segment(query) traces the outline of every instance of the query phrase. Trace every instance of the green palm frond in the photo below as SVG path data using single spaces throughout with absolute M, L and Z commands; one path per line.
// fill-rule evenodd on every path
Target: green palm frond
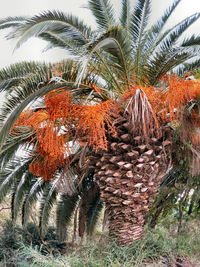
M 113 7 L 110 1 L 108 0 L 90 0 L 88 4 L 88 8 L 90 9 L 93 14 L 100 29 L 105 30 L 106 30 L 111 26 L 115 24 L 114 11 Z
M 134 62 L 135 66 L 135 70 L 136 74 L 139 74 L 139 68 L 141 49 L 142 49 L 141 45 L 142 39 L 144 35 L 145 32 L 144 32 L 147 25 L 151 9 L 151 1 L 149 0 L 138 0 L 136 7 L 135 5 L 134 11 L 131 18 L 131 22 L 130 31 L 133 41 L 133 46 L 132 48 L 135 54 L 135 58 Z
M 164 75 L 166 73 L 179 65 L 184 63 L 185 61 L 194 57 L 198 55 L 198 50 L 191 48 L 175 48 L 170 51 L 164 51 L 163 49 L 162 53 L 157 53 L 155 57 L 152 57 L 150 62 L 148 63 L 149 65 L 147 73 L 147 77 L 149 81 L 150 84 L 154 85 L 159 81 L 160 77 Z
M 129 30 L 130 24 L 130 12 L 131 14 L 130 1 L 128 0 L 122 0 L 122 7 L 120 17 L 120 22 L 123 27 L 127 29 L 125 30 Z
M 156 45 L 156 50 L 159 49 L 166 49 L 164 50 L 171 48 L 181 36 L 190 26 L 200 18 L 200 13 L 196 13 L 188 17 L 179 23 L 169 30 L 168 30 L 163 34 L 159 40 Z
M 17 184 L 22 176 L 25 170 L 27 170 L 28 167 L 30 162 L 29 159 L 24 161 L 23 163 L 16 159 L 13 161 L 7 163 L 5 168 L 1 171 L 0 176 L 0 202 L 1 202 L 11 189 L 13 184 Z
M 103 205 L 100 200 L 100 189 L 98 185 L 94 180 L 94 170 L 90 170 L 86 172 L 80 188 L 80 201 L 76 212 L 78 216 L 75 220 L 76 221 L 78 217 L 78 227 L 79 237 L 83 238 L 83 237 L 85 233 L 86 232 L 91 235 L 92 234 L 97 221 L 101 210 L 103 206 Z M 76 237 L 76 233 L 74 233 L 74 237 Z M 75 223 L 75 228 L 76 226 L 76 222 Z
M 16 223 L 17 216 L 19 215 L 19 211 L 22 205 L 24 194 L 25 196 L 26 191 L 28 188 L 28 182 L 29 184 L 30 180 L 26 179 L 29 175 L 32 179 L 33 175 L 31 174 L 27 170 L 31 161 L 29 160 L 28 164 L 25 166 L 24 167 L 23 172 L 17 172 L 13 180 L 13 182 L 11 185 L 11 216 L 13 223 Z
M 8 67 L 5 68 L 0 71 L 0 92 L 5 90 L 9 92 L 12 88 L 13 87 L 18 85 L 24 78 L 26 76 L 30 75 L 35 72 L 40 72 L 40 71 L 44 66 L 45 65 L 38 62 L 29 62 L 21 61 L 23 62 L 13 64 Z
M 43 73 L 42 77 L 41 73 L 37 73 L 30 76 L 24 79 L 20 86 L 15 87 L 15 91 L 13 88 L 14 93 L 9 95 L 6 99 L 2 108 L 1 113 L 0 120 L 0 124 L 4 124 L 1 129 L 0 134 L 1 138 L 0 146 L 2 147 L 3 144 L 14 124 L 14 123 L 24 109 L 33 101 L 42 96 L 49 91 L 53 90 L 56 86 L 50 85 L 51 86 L 44 86 L 44 85 L 40 88 L 38 88 L 38 85 L 45 82 L 46 83 L 45 85 L 48 83 L 48 73 Z M 57 86 L 57 87 L 61 87 L 61 85 Z
M 28 156 L 29 144 L 29 143 L 26 142 L 27 140 L 28 138 L 33 137 L 34 133 L 33 134 L 32 130 L 27 127 L 20 127 L 20 130 L 18 126 L 17 128 L 13 129 L 13 132 L 9 133 L 0 152 L 0 166 L 2 167 L 11 159 L 12 159 L 19 150 L 19 149 L 23 147 L 23 145 L 25 146 L 24 151 Z M 25 145 L 25 141 L 26 143 L 26 145 Z
M 62 195 L 61 195 L 60 199 L 57 205 L 56 216 L 56 230 L 57 240 L 60 242 L 62 242 L 66 240 L 67 230 L 67 226 L 69 223 L 76 207 L 77 202 L 79 198 L 78 199 L 78 195 L 73 195 L 71 196 L 64 194 Z
M 33 182 L 33 184 L 29 191 L 26 195 L 23 203 L 22 212 L 22 225 L 26 225 L 29 219 L 31 212 L 33 204 L 38 200 L 39 196 L 40 195 L 41 195 L 44 190 L 45 192 L 45 187 L 49 186 L 48 185 L 42 178 L 37 178 L 35 182 Z
M 26 21 L 27 17 L 23 16 L 16 16 L 14 17 L 8 17 L 4 19 L 1 19 L 0 22 L 0 29 L 4 29 L 12 27 L 17 27 L 22 24 L 23 24 L 24 21 Z
M 173 3 L 164 13 L 162 17 L 157 20 L 155 24 L 153 24 L 149 30 L 146 33 L 142 41 L 143 45 L 143 48 L 141 52 L 142 64 L 145 65 L 146 65 L 147 60 L 148 60 L 152 53 L 158 43 L 158 41 L 162 33 L 163 28 L 168 20 L 175 10 L 178 5 L 181 1 L 182 0 L 177 0 L 173 2 Z
M 181 1 L 182 0 L 175 0 L 170 7 L 166 10 L 161 18 L 159 18 L 159 20 L 154 24 L 153 25 L 150 30 L 150 32 L 152 32 L 157 35 L 156 36 L 157 38 L 158 34 L 160 34 L 163 28 L 168 20 L 175 10 L 178 5 Z M 153 41 L 154 42 L 155 42 L 154 38 Z
M 26 171 L 22 176 L 19 183 L 16 188 L 14 193 L 13 206 L 12 215 L 13 213 L 13 221 L 15 222 L 19 213 L 19 209 L 20 211 L 24 198 L 25 194 L 29 191 L 33 182 L 33 175 L 28 171 Z
M 86 231 L 88 235 L 92 235 L 92 234 L 94 230 L 99 217 L 103 208 L 103 203 L 100 199 L 100 195 L 97 195 L 93 202 L 91 204 L 87 214 L 86 227 Z
M 45 32 L 60 33 L 64 31 L 69 38 L 75 40 L 81 45 L 84 45 L 88 40 L 92 33 L 91 28 L 85 24 L 76 17 L 72 15 L 67 15 L 62 12 L 53 10 L 55 11 L 47 11 L 40 14 L 31 18 L 26 20 L 23 24 L 16 27 L 10 32 L 8 38 L 17 38 L 18 40 L 16 46 L 18 48 L 26 41 L 30 38 L 35 36 L 35 37 L 40 35 Z
M 56 201 L 57 195 L 56 189 L 55 187 L 56 183 L 54 180 L 54 183 L 48 183 L 48 186 L 46 186 L 42 194 L 42 196 L 40 202 L 39 221 L 39 228 L 41 237 L 45 237 L 44 236 L 46 232 L 49 220 L 51 209 L 52 211 L 53 206 Z
M 181 44 L 181 47 L 194 46 L 198 45 L 199 47 L 200 43 L 200 36 L 198 36 L 192 35 L 191 37 L 187 38 L 185 38 Z
M 86 67 L 89 63 L 91 58 L 95 53 L 99 57 L 108 73 L 110 77 L 113 81 L 119 90 L 121 90 L 121 88 L 114 75 L 113 74 L 113 69 L 112 71 L 107 63 L 108 59 L 105 60 L 99 53 L 99 50 L 102 50 L 110 54 L 115 58 L 115 62 L 117 66 L 121 68 L 121 75 L 125 75 L 125 82 L 127 82 L 128 84 L 129 78 L 128 68 L 127 66 L 128 58 L 130 55 L 130 42 L 126 37 L 126 32 L 121 28 L 117 26 L 111 28 L 99 38 L 93 42 L 91 43 L 86 47 L 87 51 L 84 57 L 81 61 L 81 65 L 80 74 L 78 81 L 80 82 L 84 76 L 86 68 Z
M 150 13 L 151 3 L 149 0 L 138 0 L 136 5 L 134 8 L 133 14 L 131 16 L 131 21 L 130 32 L 132 35 L 133 40 L 133 44 L 135 43 L 139 43 L 139 41 L 140 41 L 145 28 L 147 25 Z
M 156 43 L 151 46 L 151 44 L 149 50 L 146 54 L 145 49 L 144 50 L 143 58 L 142 62 L 145 67 L 144 74 L 148 65 L 149 65 L 148 69 L 151 69 L 148 78 L 150 77 L 150 84 L 155 84 L 160 75 L 154 73 L 154 71 L 158 73 L 158 69 L 169 70 L 182 63 L 188 59 L 191 58 L 191 54 L 194 56 L 195 49 L 190 51 L 186 52 L 188 56 L 182 57 L 183 53 L 181 46 L 176 46 L 176 42 L 180 37 L 193 23 L 199 19 L 200 13 L 197 13 L 185 19 L 174 27 L 169 30 L 165 31 Z M 179 56 L 174 55 L 174 60 L 170 56 L 171 50 L 173 54 L 175 49 Z M 198 47 L 195 54 L 198 55 Z M 170 60 L 167 59 L 168 55 L 169 55 Z M 175 64 L 176 58 L 177 60 L 177 64 Z M 164 66 L 165 62 L 168 66 Z M 169 62 L 174 63 L 170 65 Z
M 82 51 L 81 46 L 79 49 L 79 46 L 76 41 L 73 41 L 69 39 L 69 37 L 64 34 L 56 34 L 52 32 L 48 31 L 49 32 L 45 32 L 39 35 L 40 38 L 44 40 L 49 42 L 49 43 L 44 50 L 45 51 L 47 51 L 55 47 L 60 48 L 67 50 L 70 54 L 71 55 L 75 56 L 79 56 Z
M 200 59 L 196 59 L 195 61 L 195 59 L 191 62 L 187 62 L 185 63 L 177 69 L 174 71 L 180 76 L 181 76 L 186 72 L 194 71 L 194 70 L 199 68 L 200 66 Z

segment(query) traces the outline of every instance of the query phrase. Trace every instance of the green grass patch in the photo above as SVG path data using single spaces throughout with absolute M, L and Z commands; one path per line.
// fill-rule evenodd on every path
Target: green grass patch
M 96 232 L 92 239 L 86 239 L 82 246 L 78 243 L 73 246 L 69 243 L 66 248 L 64 244 L 58 244 L 56 241 L 55 229 L 49 228 L 48 233 L 45 240 L 41 240 L 39 234 L 38 229 L 34 224 L 30 223 L 26 229 L 13 225 L 11 221 L 7 221 L 4 225 L 3 231 L 0 232 L 0 266 L 18 267 L 16 266 L 27 267 L 31 266 L 36 267 L 42 266 L 47 267 L 67 266 L 68 267 L 142 267 L 146 266 L 151 267 L 169 266 L 176 262 L 177 259 L 186 259 L 195 261 L 196 265 L 200 267 L 200 223 L 198 219 L 185 223 L 181 233 L 177 234 L 177 225 L 174 224 L 173 231 L 170 223 L 168 227 L 158 226 L 153 230 L 146 229 L 144 238 L 126 247 L 121 247 L 113 240 L 109 239 L 107 235 Z
M 194 258 L 199 256 L 200 246 L 200 236 L 198 230 L 190 232 L 183 232 L 177 236 L 171 235 L 166 228 L 157 227 L 155 230 L 151 231 L 146 230 L 145 237 L 141 240 L 133 243 L 133 244 L 126 247 L 119 247 L 115 241 L 103 239 L 97 243 L 91 242 L 75 249 L 66 256 L 60 256 L 56 258 L 51 255 L 45 256 L 41 254 L 39 250 L 35 250 L 30 247 L 23 247 L 20 257 L 23 256 L 24 260 L 18 264 L 23 267 L 34 266 L 38 266 L 55 267 L 59 266 L 80 267 L 144 267 L 148 262 L 149 266 L 161 266 L 161 259 L 167 262 L 174 262 L 177 257 L 190 258 Z

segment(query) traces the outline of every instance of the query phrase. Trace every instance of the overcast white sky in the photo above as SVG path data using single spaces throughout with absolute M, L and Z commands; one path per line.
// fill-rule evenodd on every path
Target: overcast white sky
M 91 14 L 87 9 L 82 7 L 87 4 L 88 0 L 36 0 L 32 1 L 28 0 L 6 0 L 1 4 L 0 15 L 0 19 L 8 16 L 25 15 L 33 15 L 37 14 L 42 11 L 55 9 L 59 10 L 76 15 L 81 18 L 86 22 L 91 25 L 95 26 L 95 23 Z M 0 68 L 10 65 L 12 63 L 24 60 L 31 60 L 54 61 L 62 59 L 67 56 L 65 50 L 55 49 L 48 52 L 42 53 L 42 50 L 45 46 L 45 42 L 39 40 L 35 38 L 31 39 L 13 54 L 13 50 L 15 42 L 14 40 L 8 41 L 4 38 L 8 31 L 4 30 L 0 32 Z M 196 12 L 200 12 L 200 0 L 182 0 L 175 12 L 169 23 L 169 27 L 170 26 L 178 22 L 188 16 Z M 173 2 L 173 0 L 152 0 L 152 21 L 161 15 L 167 6 Z M 200 20 L 194 24 L 187 33 L 188 36 L 191 33 L 195 32 L 199 35 L 200 27 Z M 119 10 L 121 0 L 111 0 L 115 8 Z M 134 4 L 137 0 L 130 0 Z

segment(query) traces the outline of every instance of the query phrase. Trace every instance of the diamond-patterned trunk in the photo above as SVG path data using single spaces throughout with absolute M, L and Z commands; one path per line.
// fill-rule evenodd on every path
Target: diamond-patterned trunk
M 166 153 L 170 146 L 170 129 L 167 127 L 162 127 L 159 138 L 150 138 L 144 142 L 140 136 L 135 136 L 129 132 L 129 124 L 126 119 L 122 118 L 120 123 L 116 126 L 118 134 L 118 138 L 108 137 L 109 144 L 108 147 L 108 151 L 103 151 L 90 158 L 90 166 L 95 168 L 95 177 L 100 187 L 101 193 L 101 199 L 106 203 L 106 210 L 109 221 L 109 229 L 110 235 L 116 237 L 120 245 L 127 245 L 133 242 L 133 240 L 140 239 L 143 234 L 145 220 L 151 201 L 151 197 L 155 194 L 162 179 L 166 172 L 168 166 L 167 162 Z

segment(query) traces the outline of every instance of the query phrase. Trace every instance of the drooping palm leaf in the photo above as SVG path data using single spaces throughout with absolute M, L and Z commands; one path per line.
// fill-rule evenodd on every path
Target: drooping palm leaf
M 41 34 L 49 31 L 53 33 L 60 33 L 64 31 L 66 32 L 66 36 L 68 36 L 79 43 L 79 45 L 84 45 L 87 41 L 91 34 L 91 29 L 85 24 L 76 17 L 71 15 L 66 15 L 65 13 L 58 11 L 48 11 L 42 13 L 38 15 L 26 20 L 23 24 L 18 26 L 13 29 L 8 38 L 17 38 L 18 40 L 17 45 L 16 43 L 16 48 L 20 47 L 25 41 L 34 36 L 40 36 Z
M 56 214 L 56 231 L 57 239 L 60 243 L 61 242 L 65 241 L 67 234 L 67 226 L 69 223 L 73 214 L 74 210 L 75 210 L 78 199 L 78 195 L 73 195 L 71 196 L 63 194 L 61 197 L 60 201 L 58 202 Z
M 46 41 L 50 42 L 49 43 L 44 50 L 45 51 L 57 47 L 57 48 L 61 48 L 67 50 L 70 54 L 71 55 L 75 56 L 79 56 L 81 52 L 81 47 L 79 50 L 79 47 L 76 41 L 69 40 L 68 36 L 67 36 L 64 34 L 58 34 L 48 31 L 49 32 L 45 32 L 39 35 L 39 37 Z
M 130 56 L 130 43 L 128 39 L 126 37 L 126 32 L 121 29 L 121 28 L 117 26 L 109 29 L 109 30 L 93 43 L 91 43 L 87 46 L 86 55 L 84 56 L 84 60 L 82 60 L 82 64 L 79 77 L 78 80 L 80 82 L 84 76 L 85 71 L 86 67 L 89 63 L 91 58 L 92 58 L 93 54 L 97 54 L 102 62 L 105 68 L 108 72 L 115 85 L 120 90 L 120 86 L 113 74 L 113 70 L 110 69 L 109 66 L 104 58 L 100 56 L 98 52 L 99 50 L 103 50 L 109 53 L 114 57 L 116 58 L 115 62 L 121 69 L 121 76 L 122 76 L 124 72 L 125 78 L 125 82 L 129 83 L 129 75 L 127 65 L 128 60 L 128 56 Z
M 97 222 L 99 218 L 101 212 L 103 208 L 103 203 L 100 199 L 100 196 L 97 196 L 93 203 L 91 203 L 90 207 L 87 214 L 86 227 L 86 231 L 88 235 L 92 235 L 92 232 L 93 234 Z
M 23 24 L 24 21 L 26 21 L 27 17 L 23 16 L 19 16 L 11 17 L 11 16 L 4 19 L 1 19 L 0 22 L 0 29 L 4 29 L 12 27 L 17 27 L 22 24 Z
M 28 153 L 28 149 L 29 145 L 27 142 L 25 146 L 25 143 L 28 138 L 33 137 L 34 133 L 27 127 L 21 127 L 21 129 L 14 130 L 13 132 L 9 133 L 3 146 L 0 152 L 0 166 L 3 167 L 3 165 L 7 164 L 8 161 L 14 157 L 17 153 L 23 146 L 26 147 L 26 154 Z
M 27 223 L 30 216 L 32 207 L 35 202 L 39 199 L 39 194 L 40 196 L 42 192 L 45 191 L 45 187 L 49 186 L 48 185 L 42 178 L 36 178 L 38 179 L 34 181 L 32 186 L 29 191 L 30 192 L 27 192 L 26 196 L 23 203 L 22 212 L 22 225 L 26 226 Z
M 13 221 L 15 222 L 19 213 L 19 209 L 20 211 L 24 198 L 25 194 L 29 191 L 33 182 L 33 175 L 28 171 L 26 171 L 22 176 L 18 185 L 15 191 L 13 202 L 13 212 L 12 210 L 13 217 Z
M 55 189 L 55 182 L 53 183 L 48 183 L 48 186 L 46 186 L 43 193 L 42 194 L 40 202 L 39 227 L 41 237 L 45 237 L 44 236 L 46 232 L 50 215 L 50 213 L 54 204 L 56 201 L 57 193 Z
M 7 194 L 11 189 L 12 185 L 15 181 L 16 177 L 22 177 L 23 174 L 29 164 L 29 159 L 23 162 L 16 161 L 7 163 L 5 168 L 2 172 L 1 170 L 0 181 L 0 202 L 2 202 L 2 201 Z
M 185 63 L 176 70 L 175 70 L 178 75 L 181 76 L 185 73 L 183 72 L 189 72 L 199 68 L 200 66 L 200 59 L 196 59 L 195 61 L 195 59 L 191 62 Z

